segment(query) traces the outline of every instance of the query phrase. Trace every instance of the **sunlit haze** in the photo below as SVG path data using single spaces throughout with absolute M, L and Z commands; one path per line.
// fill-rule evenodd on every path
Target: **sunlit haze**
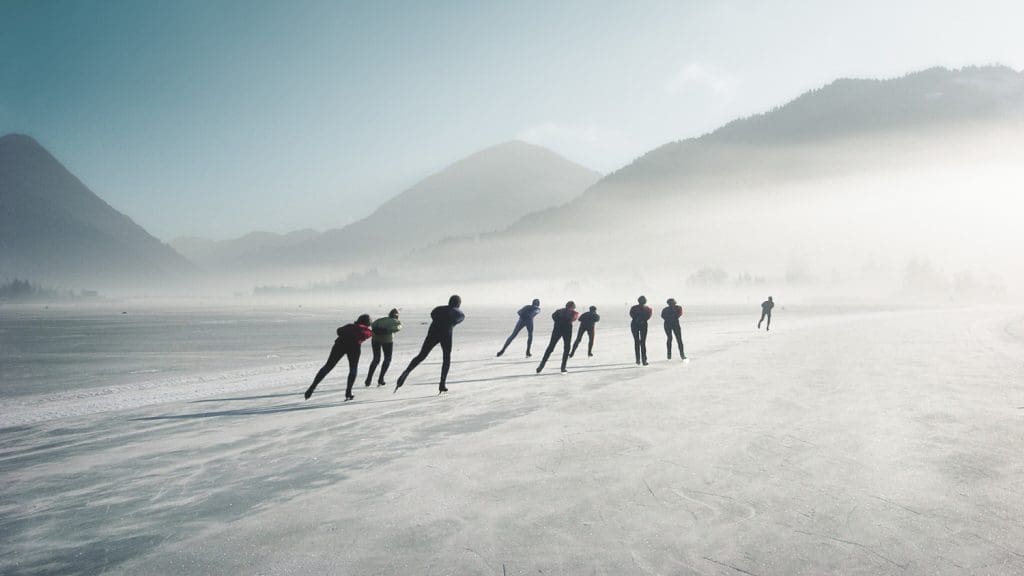
M 934 66 L 998 64 L 1024 68 L 1024 46 L 1018 33 L 1024 7 L 1019 1 L 800 2 L 396 2 L 42 2 L 9 0 L 0 4 L 0 133 L 25 133 L 38 140 L 98 195 L 164 241 L 189 234 L 223 240 L 250 232 L 337 228 L 358 219 L 429 174 L 490 145 L 517 139 L 544 146 L 588 168 L 607 174 L 666 142 L 699 135 L 735 118 L 766 110 L 841 77 L 886 78 Z

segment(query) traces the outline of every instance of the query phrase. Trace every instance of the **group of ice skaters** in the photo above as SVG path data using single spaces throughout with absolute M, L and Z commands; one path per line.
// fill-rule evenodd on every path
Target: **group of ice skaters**
M 373 355 L 365 381 L 365 387 L 371 387 L 374 373 L 380 365 L 377 387 L 386 385 L 384 378 L 392 358 L 394 334 L 402 329 L 398 309 L 391 309 L 388 315 L 371 322 L 369 314 L 361 314 L 355 322 L 338 328 L 336 340 L 327 361 L 318 372 L 304 395 L 308 400 L 319 384 L 343 357 L 347 356 L 349 365 L 345 401 L 353 399 L 352 389 L 356 380 L 362 342 L 370 338 Z M 576 310 L 576 303 L 570 300 L 564 307 L 551 314 L 554 326 L 550 341 L 536 370 L 537 374 L 541 373 L 560 339 L 563 343 L 561 372 L 567 372 L 567 362 L 575 353 L 584 335 L 588 336 L 588 356 L 592 358 L 596 324 L 601 321 L 596 306 L 590 306 L 588 311 L 580 315 Z M 396 384 L 395 392 L 403 386 L 408 376 L 429 354 L 437 344 L 441 346 L 443 355 L 439 393 L 447 392 L 446 381 L 451 361 L 453 327 L 465 320 L 459 295 L 451 295 L 447 305 L 435 307 L 431 313 L 431 323 L 420 351 L 401 374 Z M 633 337 L 636 365 L 648 366 L 646 342 L 649 322 L 653 314 L 645 296 L 641 295 L 629 311 L 631 332 Z M 684 311 L 674 298 L 669 298 L 661 312 L 666 339 L 667 359 L 672 360 L 673 338 L 677 345 L 680 360 L 686 361 L 681 333 L 680 319 Z M 532 303 L 519 309 L 517 324 L 497 354 L 500 358 L 522 330 L 527 329 L 526 357 L 532 357 L 533 321 L 540 311 L 540 299 L 534 299 Z M 761 305 L 762 312 L 757 328 L 767 319 L 766 331 L 770 329 L 773 300 L 770 295 Z M 570 348 L 574 324 L 578 319 L 579 325 L 576 339 Z

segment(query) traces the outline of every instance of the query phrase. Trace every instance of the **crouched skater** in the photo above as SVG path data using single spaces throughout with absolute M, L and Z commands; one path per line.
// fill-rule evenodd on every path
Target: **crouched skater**
M 513 331 L 497 354 L 496 357 L 501 357 L 505 352 L 509 346 L 523 328 L 527 329 L 527 336 L 526 357 L 530 357 L 533 338 L 534 318 L 540 311 L 540 299 L 534 299 L 530 305 L 523 306 L 517 313 L 518 319 Z
M 431 323 L 419 354 L 411 360 L 409 365 L 401 374 L 396 385 L 395 392 L 403 386 L 410 373 L 426 358 L 434 347 L 440 344 L 442 348 L 442 362 L 441 377 L 439 385 L 439 393 L 447 392 L 446 381 L 450 366 L 453 341 L 453 327 L 465 320 L 465 315 L 460 309 L 462 301 L 459 295 L 452 295 L 449 300 L 448 305 L 435 307 L 431 313 Z
M 356 378 L 362 342 L 371 337 L 370 318 L 369 314 L 361 314 L 354 323 L 337 328 L 337 337 L 330 353 L 328 360 L 318 372 L 313 382 L 305 392 L 305 399 L 309 400 L 318 385 L 336 365 L 343 356 L 347 356 L 349 364 L 349 371 L 347 379 L 346 396 L 345 401 L 353 399 L 352 390 Z
M 567 361 L 570 351 L 570 343 L 572 336 L 573 328 L 573 324 L 579 316 L 574 301 L 568 301 L 563 309 L 556 310 L 552 315 L 554 326 L 550 342 L 546 349 L 542 359 L 536 370 L 537 374 L 543 370 L 559 339 L 563 341 L 563 350 L 561 364 L 561 372 L 567 372 Z
M 588 337 L 588 357 L 593 357 L 593 347 L 595 335 L 595 324 L 600 321 L 600 316 L 597 312 L 597 306 L 590 306 L 588 311 L 579 316 L 579 329 L 571 350 L 569 354 L 570 358 L 574 357 L 575 352 L 585 333 Z
M 648 331 L 648 322 L 652 316 L 652 309 L 646 305 L 647 301 L 646 297 L 642 295 L 638 297 L 638 304 L 631 307 L 629 313 L 631 320 L 630 327 L 634 342 L 635 359 L 637 365 L 643 364 L 644 366 L 648 365 L 646 342 Z
M 681 336 L 681 331 L 680 320 L 683 314 L 683 310 L 674 298 L 669 298 L 666 303 L 668 305 L 662 310 L 661 315 L 664 325 L 664 329 L 667 339 L 667 357 L 670 361 L 672 357 L 672 353 L 673 335 L 678 346 L 679 354 L 681 360 L 686 360 L 683 342 Z
M 381 366 L 377 386 L 385 386 L 385 375 L 390 365 L 392 359 L 394 334 L 401 330 L 402 325 L 399 319 L 399 311 L 393 308 L 386 317 L 379 318 L 372 323 L 371 330 L 373 335 L 371 341 L 373 356 L 370 364 L 365 382 L 366 387 L 370 386 L 376 369 L 383 353 L 383 362 Z

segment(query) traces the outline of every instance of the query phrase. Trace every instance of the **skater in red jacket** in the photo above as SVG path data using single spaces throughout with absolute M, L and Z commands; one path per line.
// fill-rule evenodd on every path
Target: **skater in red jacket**
M 364 314 L 359 316 L 355 323 L 342 326 L 337 329 L 337 338 L 333 346 L 327 361 L 317 374 L 313 382 L 305 392 L 305 398 L 309 399 L 318 385 L 335 366 L 343 356 L 347 356 L 349 364 L 346 393 L 346 401 L 353 399 L 352 388 L 356 378 L 361 349 L 361 343 L 371 337 L 372 333 L 370 327 L 370 315 Z

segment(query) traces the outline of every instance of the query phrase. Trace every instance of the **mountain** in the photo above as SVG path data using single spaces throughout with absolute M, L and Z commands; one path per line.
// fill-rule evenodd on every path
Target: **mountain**
M 167 286 L 186 279 L 197 271 L 195 267 L 179 254 L 152 236 L 128 217 L 113 208 L 97 196 L 37 142 L 29 136 L 10 134 L 0 138 L 0 280 L 19 278 L 73 288 L 100 288 L 111 290 L 133 286 Z
M 386 202 L 365 218 L 339 229 L 329 230 L 305 241 L 288 245 L 270 246 L 246 253 L 235 262 L 246 271 L 269 270 L 264 278 L 280 277 L 277 271 L 302 269 L 321 270 L 335 278 L 346 272 L 357 272 L 382 265 L 395 258 L 450 237 L 471 236 L 502 229 L 529 213 L 560 205 L 577 196 L 601 177 L 598 173 L 573 163 L 544 148 L 518 141 L 512 141 L 483 150 L 455 163 L 428 177 Z
M 207 271 L 217 271 L 234 266 L 239 262 L 253 259 L 264 250 L 290 246 L 302 243 L 317 237 L 320 233 L 310 228 L 283 234 L 259 231 L 250 233 L 239 238 L 219 241 L 198 237 L 182 237 L 169 241 L 170 246 L 189 260 Z
M 593 285 L 610 282 L 639 286 L 654 279 L 678 286 L 707 266 L 777 278 L 802 276 L 837 277 L 852 275 L 879 258 L 895 264 L 916 254 L 955 266 L 1009 267 L 1019 226 L 1007 216 L 1020 208 L 1017 196 L 1024 183 L 1024 74 L 996 65 L 951 70 L 936 68 L 888 80 L 843 79 L 804 94 L 780 108 L 730 123 L 709 134 L 660 146 L 599 181 L 574 200 L 520 220 L 504 230 L 471 239 L 454 239 L 411 255 L 395 266 L 403 281 L 499 279 L 529 275 Z M 487 259 L 490 254 L 506 254 L 499 263 Z M 449 264 L 472 262 L 473 267 Z

